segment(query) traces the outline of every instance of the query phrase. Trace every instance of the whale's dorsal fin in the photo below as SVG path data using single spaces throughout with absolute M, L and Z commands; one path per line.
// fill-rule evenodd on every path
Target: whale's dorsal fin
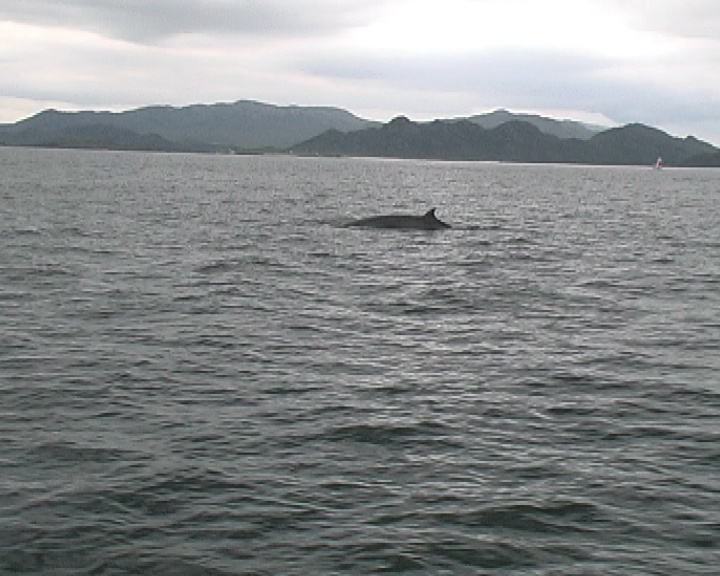
M 435 211 L 436 209 L 437 208 L 433 207 L 424 214 L 424 218 L 432 219 L 436 219 Z

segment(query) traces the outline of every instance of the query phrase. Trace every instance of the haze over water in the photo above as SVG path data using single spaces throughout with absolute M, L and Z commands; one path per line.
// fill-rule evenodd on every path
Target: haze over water
M 186 155 L 5 149 L 0 154 L 0 572 L 44 574 L 502 574 L 507 575 L 716 574 L 720 559 L 720 170 L 698 170 Z M 453 229 L 434 233 L 343 228 L 350 219 L 390 212 L 423 213 L 432 206 Z

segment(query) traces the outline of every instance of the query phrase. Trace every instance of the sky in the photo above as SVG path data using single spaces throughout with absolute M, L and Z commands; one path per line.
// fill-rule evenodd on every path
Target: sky
M 154 104 L 182 105 L 253 100 L 281 105 L 335 106 L 369 119 L 387 121 L 400 114 L 418 120 L 467 116 L 500 108 L 612 126 L 634 122 L 646 123 L 683 138 L 689 134 L 720 146 L 720 1 L 710 0 L 3 0 L 0 10 L 0 122 L 14 122 L 48 108 L 63 110 L 126 110 Z

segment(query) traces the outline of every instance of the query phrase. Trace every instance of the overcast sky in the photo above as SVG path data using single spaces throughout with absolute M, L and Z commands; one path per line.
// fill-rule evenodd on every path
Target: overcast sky
M 720 146 L 720 1 L 708 0 L 3 0 L 0 9 L 0 122 L 13 122 L 49 107 L 65 110 L 124 110 L 152 104 L 186 105 L 251 99 L 275 104 L 328 105 L 344 108 L 366 118 L 386 121 L 401 113 L 417 120 L 470 115 L 500 108 L 610 124 L 643 122 L 682 137 L 691 134 Z

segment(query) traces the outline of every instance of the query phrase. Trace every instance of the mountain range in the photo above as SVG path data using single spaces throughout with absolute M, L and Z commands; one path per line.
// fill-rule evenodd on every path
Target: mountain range
M 385 124 L 364 119 L 339 108 L 323 107 L 277 106 L 242 99 L 238 102 L 180 107 L 153 106 L 122 112 L 65 112 L 47 110 L 13 124 L 0 124 L 0 145 L 135 150 L 257 153 L 262 152 L 279 152 L 303 155 L 386 157 L 456 160 L 490 160 L 516 162 L 550 162 L 600 164 L 652 164 L 660 155 L 668 166 L 720 166 L 720 149 L 692 137 L 680 139 L 652 127 L 636 124 L 607 129 L 578 122 L 498 110 L 490 113 L 462 118 L 440 119 L 429 122 L 415 122 L 401 116 Z
M 206 105 L 193 105 L 184 107 L 152 106 L 118 113 L 108 112 L 66 112 L 47 110 L 13 124 L 0 125 L 0 145 L 129 148 L 177 151 L 220 151 L 224 150 L 253 151 L 268 149 L 281 150 L 331 129 L 346 131 L 356 130 L 379 124 L 358 117 L 344 110 L 328 107 L 277 106 L 251 101 Z M 88 139 L 89 132 L 96 132 L 95 146 L 91 146 L 92 139 Z
M 583 140 L 589 139 L 598 132 L 605 130 L 605 127 L 588 124 L 570 120 L 558 120 L 537 115 L 522 113 L 515 113 L 500 109 L 492 112 L 468 117 L 467 120 L 487 129 L 493 129 L 505 123 L 516 120 L 529 123 L 538 128 L 541 132 L 556 136 L 563 139 L 576 138 Z
M 329 131 L 292 148 L 295 154 L 328 156 L 333 155 L 479 161 L 493 161 L 555 163 L 575 163 L 605 165 L 652 165 L 660 155 L 668 166 L 690 165 L 698 159 L 710 157 L 719 151 L 711 145 L 691 137 L 682 139 L 671 136 L 660 130 L 639 124 L 631 124 L 598 132 L 589 138 L 563 138 L 543 132 L 527 121 L 511 120 L 488 130 L 469 120 L 448 122 L 439 120 L 428 123 L 415 123 L 404 117 L 399 117 L 378 128 L 370 128 L 348 133 Z

